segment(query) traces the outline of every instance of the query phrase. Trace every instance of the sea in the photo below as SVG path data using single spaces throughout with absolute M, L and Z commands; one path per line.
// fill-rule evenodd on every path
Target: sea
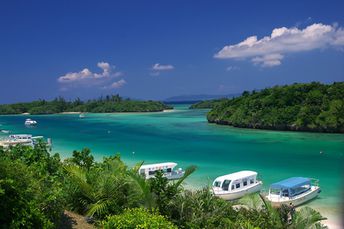
M 188 104 L 176 104 L 173 110 L 165 112 L 141 113 L 117 113 L 95 114 L 87 113 L 84 118 L 80 118 L 78 114 L 32 115 L 8 115 L 0 116 L 0 129 L 9 130 L 14 134 L 22 133 L 42 136 L 52 139 L 53 145 L 52 152 L 60 154 L 62 158 L 70 157 L 73 150 L 80 150 L 85 147 L 90 148 L 96 160 L 100 161 L 103 157 L 120 154 L 122 159 L 130 166 L 140 163 L 176 162 L 181 169 L 191 165 L 197 165 L 197 170 L 186 180 L 185 188 L 197 189 L 211 185 L 212 181 L 218 176 L 242 170 L 256 170 L 264 184 L 264 189 L 267 190 L 270 184 L 290 177 L 299 176 L 319 179 L 322 192 L 317 199 L 307 204 L 321 212 L 325 217 L 339 219 L 342 214 L 341 209 L 344 203 L 343 199 L 344 163 L 344 134 L 333 134 L 264 130 L 244 129 L 207 123 L 206 116 L 208 110 L 200 109 L 190 110 Z M 23 125 L 26 118 L 37 120 L 38 124 L 35 128 L 28 128 Z M 9 134 L 0 133 L 0 137 L 4 137 Z

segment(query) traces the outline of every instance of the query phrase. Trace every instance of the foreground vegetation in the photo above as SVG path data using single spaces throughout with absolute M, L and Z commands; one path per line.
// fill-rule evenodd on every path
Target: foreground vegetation
M 208 113 L 207 118 L 209 122 L 237 127 L 262 129 L 285 130 L 325 132 L 335 132 L 344 133 L 344 82 L 334 83 L 330 85 L 326 85 L 315 82 L 304 84 L 296 84 L 285 86 L 278 86 L 262 90 L 258 92 L 245 92 L 239 97 L 231 99 L 225 99 L 219 102 L 214 100 L 215 105 L 212 110 Z
M 65 112 L 86 112 L 99 113 L 122 112 L 151 112 L 162 111 L 166 109 L 172 109 L 172 107 L 158 101 L 136 101 L 128 99 L 124 99 L 118 95 L 108 96 L 98 98 L 100 99 L 89 100 L 85 102 L 78 99 L 71 101 L 67 101 L 60 97 L 55 99 L 51 101 L 40 100 L 27 103 L 6 104 L 0 105 L 0 115 L 7 114 L 20 114 L 24 113 L 37 114 L 49 114 Z
M 29 147 L 19 146 L 9 149 L 0 149 L 0 228 L 59 228 L 64 208 L 86 216 L 88 221 L 101 228 L 236 228 L 286 228 L 290 229 L 299 228 L 325 228 L 320 221 L 324 219 L 319 213 L 305 206 L 295 213 L 288 208 L 274 209 L 258 195 L 248 196 L 236 203 L 228 202 L 213 196 L 208 187 L 195 191 L 185 190 L 182 185 L 185 180 L 196 168 L 192 166 L 186 169 L 184 177 L 176 182 L 170 182 L 159 173 L 154 179 L 146 180 L 137 173 L 142 162 L 131 168 L 127 167 L 121 160 L 119 155 L 104 158 L 102 162 L 95 162 L 89 149 L 73 152 L 73 157 L 61 161 L 58 154 L 50 155 L 44 144 L 39 144 L 33 149 Z

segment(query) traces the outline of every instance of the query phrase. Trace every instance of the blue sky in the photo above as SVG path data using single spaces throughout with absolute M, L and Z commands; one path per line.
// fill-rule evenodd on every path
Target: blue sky
M 134 98 L 151 99 L 162 99 L 172 96 L 190 94 L 227 94 L 262 88 L 280 84 L 299 82 L 321 81 L 327 83 L 344 80 L 344 1 L 247 1 L 240 3 L 225 1 L 24 1 L 4 0 L 0 2 L 0 102 L 5 103 L 43 99 L 51 99 L 60 95 L 67 98 L 92 98 L 107 94 L 117 93 Z

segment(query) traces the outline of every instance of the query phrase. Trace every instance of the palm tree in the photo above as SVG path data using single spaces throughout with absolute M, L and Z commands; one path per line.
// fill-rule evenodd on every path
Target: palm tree
M 323 217 L 320 213 L 309 207 L 304 207 L 297 211 L 296 212 L 294 216 L 293 221 L 289 228 L 292 229 L 313 229 L 328 228 L 320 223 L 322 220 L 326 220 L 328 218 Z
M 103 163 L 99 163 L 98 165 L 88 169 L 75 165 L 67 165 L 63 167 L 68 175 L 68 181 L 73 188 L 70 189 L 74 192 L 70 195 L 74 197 L 73 202 L 77 202 L 81 209 L 76 209 L 83 213 L 85 213 L 89 216 L 100 218 L 104 218 L 108 214 L 119 214 L 124 208 L 129 207 L 136 206 L 135 200 L 130 194 L 130 185 L 126 178 L 126 167 L 119 157 L 111 157 L 106 159 Z

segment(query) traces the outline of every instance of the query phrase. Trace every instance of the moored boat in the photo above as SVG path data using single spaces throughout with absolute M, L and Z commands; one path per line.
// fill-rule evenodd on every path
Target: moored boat
M 321 190 L 318 184 L 318 180 L 309 178 L 301 177 L 292 177 L 287 179 L 286 179 L 270 185 L 269 192 L 265 199 L 271 202 L 272 206 L 279 207 L 284 204 L 285 205 L 290 205 L 297 206 L 309 201 L 317 197 Z
M 262 189 L 262 181 L 257 180 L 257 172 L 253 171 L 240 171 L 237 172 L 218 177 L 214 180 L 212 190 L 214 195 L 226 200 L 233 200 L 238 199 L 242 197 L 247 194 L 258 192 Z
M 11 146 L 20 145 L 30 146 L 33 147 L 41 141 L 44 141 L 44 137 L 42 136 L 33 136 L 29 134 L 12 134 L 14 135 L 9 135 L 7 138 L 0 140 L 0 146 L 7 148 Z M 51 140 L 52 139 L 48 138 L 46 144 L 47 142 L 47 146 L 51 148 Z
M 171 162 L 164 162 L 166 163 L 162 163 L 152 164 L 142 165 L 139 170 L 139 174 L 143 176 L 147 179 L 154 178 L 157 171 L 162 171 L 164 177 L 165 177 L 170 180 L 175 180 L 180 178 L 184 175 L 185 171 L 183 171 L 180 167 L 178 170 L 174 170 L 174 169 L 177 165 L 177 163 Z
M 37 121 L 30 119 L 26 119 L 24 124 L 27 126 L 33 126 L 37 125 Z

